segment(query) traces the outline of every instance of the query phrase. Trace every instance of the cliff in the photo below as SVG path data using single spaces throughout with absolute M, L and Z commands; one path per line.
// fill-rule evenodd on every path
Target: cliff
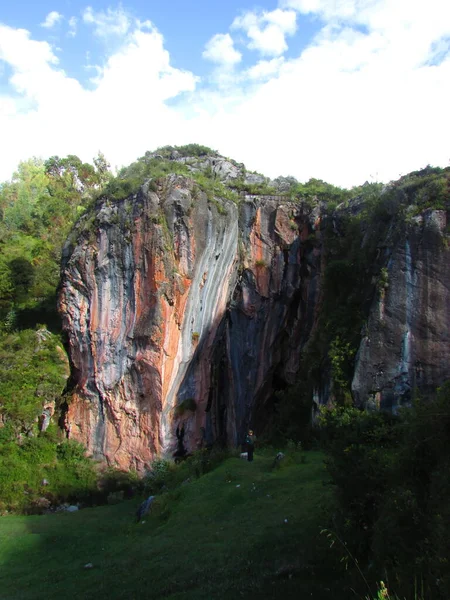
M 331 339 L 327 311 L 346 304 L 346 297 L 334 297 L 329 273 L 348 251 L 348 223 L 357 224 L 356 253 L 366 253 L 356 300 L 364 319 L 353 322 L 350 342 L 363 340 L 355 361 L 350 351 L 345 358 L 353 374 L 352 392 L 356 403 L 390 407 L 409 400 L 413 389 L 439 385 L 448 374 L 449 277 L 445 210 L 418 210 L 408 224 L 391 211 L 378 228 L 367 214 L 364 199 L 335 206 L 284 194 L 291 184 L 287 179 L 270 182 L 257 174 L 246 174 L 244 167 L 217 155 L 199 159 L 171 155 L 174 174 L 147 178 L 133 192 L 120 197 L 105 193 L 77 225 L 64 249 L 59 303 L 71 364 L 70 396 L 63 416 L 67 435 L 84 443 L 92 454 L 118 466 L 143 470 L 156 454 L 184 454 L 217 440 L 234 446 L 241 442 L 245 429 L 262 414 L 270 418 L 274 394 L 304 377 L 304 389 L 320 403 L 339 396 L 338 378 L 327 353 Z M 323 352 L 319 367 L 310 368 L 313 347 Z M 198 174 L 215 183 L 209 188 Z M 151 155 L 147 161 L 160 161 L 163 157 Z M 263 193 L 249 194 L 258 185 Z M 405 208 L 413 202 L 406 194 Z
M 410 403 L 417 392 L 430 394 L 449 377 L 450 341 L 450 271 L 447 222 L 447 211 L 428 209 L 411 220 L 392 248 L 388 248 L 384 278 L 379 287 L 368 317 L 358 354 L 352 388 L 356 404 L 395 410 L 398 406 Z

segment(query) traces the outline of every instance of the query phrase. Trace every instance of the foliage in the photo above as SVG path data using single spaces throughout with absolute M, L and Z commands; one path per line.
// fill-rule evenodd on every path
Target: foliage
M 86 458 L 84 448 L 76 442 L 67 440 L 58 445 L 51 436 L 45 434 L 40 436 L 26 439 L 20 445 L 12 441 L 0 444 L 0 512 L 10 511 L 19 512 L 40 512 L 43 506 L 74 499 L 78 500 L 88 497 L 96 487 L 96 475 L 93 463 Z M 42 499 L 48 502 L 42 505 Z
M 188 144 L 181 146 L 165 146 L 157 149 L 153 154 L 162 156 L 165 158 L 170 158 L 174 152 L 177 152 L 180 157 L 193 157 L 216 156 L 219 154 L 210 148 L 203 145 L 195 144 Z
M 352 375 L 352 360 L 355 354 L 355 348 L 353 348 L 349 342 L 344 343 L 338 335 L 331 342 L 329 351 L 329 355 L 331 366 L 331 374 L 334 384 L 338 386 L 340 390 L 346 390 L 348 403 L 352 401 L 349 393 L 348 383 Z
M 322 180 L 311 178 L 307 183 L 298 183 L 292 188 L 290 194 L 305 200 L 313 200 L 328 203 L 338 204 L 350 198 L 350 193 L 349 191 L 327 183 Z
M 68 373 L 68 365 L 59 338 L 49 332 L 45 328 L 41 328 L 36 331 L 28 330 L 0 334 L 0 417 L 3 423 L 9 425 L 15 436 L 36 429 L 36 420 L 41 413 L 45 403 L 54 402 L 62 393 Z
M 137 193 L 144 182 L 151 179 L 158 184 L 159 180 L 171 174 L 186 175 L 190 172 L 184 164 L 160 158 L 148 152 L 145 155 L 127 167 L 122 168 L 118 173 L 116 177 L 112 178 L 98 195 L 113 200 L 120 200 Z
M 450 465 L 450 383 L 439 391 L 436 398 L 427 401 L 417 400 L 412 409 L 407 409 L 398 417 L 382 413 L 367 413 L 351 408 L 337 408 L 322 413 L 321 420 L 323 442 L 328 455 L 327 467 L 337 489 L 340 511 L 335 520 L 335 526 L 353 554 L 364 566 L 373 565 L 372 572 L 386 573 L 390 588 L 401 597 L 412 597 L 414 581 L 422 582 L 427 596 L 435 598 L 448 598 L 450 593 L 450 567 L 448 561 L 448 540 L 450 536 L 450 514 L 447 501 L 450 488 L 446 474 Z
M 162 458 L 157 458 L 153 460 L 150 470 L 143 481 L 144 490 L 149 494 L 156 494 L 165 491 L 175 489 L 184 482 L 201 476 L 215 468 L 227 458 L 231 455 L 229 451 L 218 447 L 199 449 L 192 454 L 187 456 L 186 459 L 177 464 L 172 461 Z
M 380 278 L 379 276 L 378 286 L 380 291 L 386 290 L 389 286 L 389 275 L 387 267 L 383 267 L 380 272 Z
M 177 405 L 175 409 L 175 413 L 178 418 L 188 411 L 195 412 L 197 409 L 197 401 L 193 398 L 187 398 Z M 193 332 L 192 336 L 192 340 L 194 343 L 198 341 L 199 337 L 199 332 Z
M 207 196 L 209 201 L 215 204 L 220 214 L 226 214 L 226 211 L 220 202 L 217 202 L 217 198 L 230 200 L 237 203 L 239 198 L 236 192 L 228 187 L 211 175 L 199 172 L 200 173 L 193 173 L 192 176 L 198 186 Z
M 67 360 L 59 338 L 43 327 L 36 330 L 8 331 L 0 333 L 0 511 L 39 512 L 50 504 L 64 501 L 71 498 L 83 498 L 89 496 L 95 489 L 96 476 L 93 463 L 85 457 L 85 448 L 75 441 L 61 441 L 61 432 L 51 423 L 46 433 L 39 433 L 38 421 L 45 407 L 57 404 L 65 385 L 68 374 Z M 45 487 L 41 482 L 45 480 L 49 482 Z
M 15 326 L 26 327 L 34 319 L 33 327 L 41 316 L 41 323 L 45 319 L 49 325 L 56 324 L 55 292 L 59 278 L 59 266 L 62 247 L 76 219 L 88 207 L 99 189 L 110 180 L 109 165 L 104 156 L 100 153 L 94 160 L 94 167 L 73 155 L 63 158 L 55 156 L 44 162 L 35 158 L 21 163 L 10 181 L 0 185 L 0 322 L 6 324 L 7 314 L 15 313 Z
M 391 185 L 392 192 L 408 198 L 408 203 L 416 207 L 416 214 L 428 208 L 444 210 L 450 208 L 450 168 L 446 168 L 432 167 L 429 165 L 423 169 L 412 172 Z
M 100 472 L 97 478 L 97 492 L 92 496 L 96 503 L 101 503 L 110 502 L 111 495 L 116 494 L 116 498 L 120 499 L 132 497 L 136 491 L 141 491 L 143 486 L 142 481 L 138 474 L 134 470 L 126 471 L 120 470 L 112 467 L 108 467 Z

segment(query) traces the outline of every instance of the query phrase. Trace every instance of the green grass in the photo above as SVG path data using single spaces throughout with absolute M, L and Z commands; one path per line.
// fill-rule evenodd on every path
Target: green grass
M 324 485 L 327 476 L 320 452 L 297 453 L 285 458 L 286 464 L 276 471 L 271 469 L 274 454 L 256 455 L 253 464 L 233 457 L 228 459 L 213 471 L 158 497 L 152 512 L 141 525 L 135 523 L 135 512 L 141 500 L 135 499 L 117 505 L 85 509 L 75 513 L 28 517 L 8 516 L 0 518 L 0 598 L 10 600 L 79 598 L 84 600 L 162 598 L 204 599 L 267 598 L 337 598 L 327 587 L 325 568 L 317 561 L 318 550 L 324 546 L 319 532 L 332 501 L 331 487 Z M 93 563 L 93 569 L 84 569 L 86 563 Z

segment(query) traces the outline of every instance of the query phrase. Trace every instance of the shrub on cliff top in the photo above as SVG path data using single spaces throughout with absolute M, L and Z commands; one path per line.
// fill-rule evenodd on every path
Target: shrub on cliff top
M 183 164 L 167 160 L 162 160 L 147 154 L 128 166 L 121 169 L 116 177 L 112 178 L 100 192 L 99 196 L 118 201 L 137 193 L 142 185 L 149 179 L 157 180 L 170 174 L 174 173 L 186 176 L 189 172 L 187 167 Z
M 216 156 L 218 155 L 217 151 L 203 145 L 193 143 L 181 146 L 165 146 L 157 149 L 155 153 L 162 155 L 163 157 L 170 158 L 173 152 L 175 151 L 182 157 L 191 157 Z

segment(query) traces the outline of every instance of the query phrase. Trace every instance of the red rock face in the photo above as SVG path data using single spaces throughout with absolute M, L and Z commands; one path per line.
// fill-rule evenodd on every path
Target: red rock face
M 297 216 L 298 208 L 275 199 L 262 202 L 252 198 L 243 204 L 241 219 L 233 202 L 223 202 L 227 214 L 219 214 L 215 205 L 208 203 L 206 196 L 194 190 L 189 180 L 175 176 L 167 188 L 156 193 L 144 190 L 136 197 L 115 203 L 104 202 L 97 207 L 95 219 L 89 226 L 81 224 L 71 244 L 66 246 L 59 306 L 68 340 L 72 371 L 72 393 L 65 416 L 67 435 L 84 443 L 92 454 L 120 467 L 143 470 L 156 454 L 172 454 L 178 446 L 174 431 L 180 423 L 185 429 L 184 445 L 188 452 L 219 437 L 230 443 L 237 443 L 250 418 L 254 399 L 266 384 L 267 374 L 280 357 L 276 339 L 286 315 L 292 311 L 292 292 L 300 283 L 300 255 Z M 228 356 L 222 363 L 223 390 L 213 390 L 218 369 L 213 360 L 219 346 Z M 282 304 L 277 301 L 282 294 L 287 294 Z M 239 241 L 238 223 L 243 222 Z M 233 294 L 234 309 L 228 308 Z

